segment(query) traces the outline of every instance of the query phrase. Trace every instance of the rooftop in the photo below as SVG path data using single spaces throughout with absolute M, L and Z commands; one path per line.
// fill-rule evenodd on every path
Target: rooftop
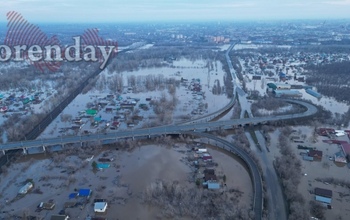
M 344 154 L 350 155 L 350 144 L 348 143 L 341 143 L 342 151 L 343 149 Z
M 309 156 L 312 157 L 322 158 L 323 154 L 323 152 L 318 150 L 310 150 L 309 152 Z
M 325 189 L 321 188 L 315 188 L 314 192 L 315 194 L 315 195 L 324 197 L 329 198 L 333 197 L 332 196 L 332 190 Z

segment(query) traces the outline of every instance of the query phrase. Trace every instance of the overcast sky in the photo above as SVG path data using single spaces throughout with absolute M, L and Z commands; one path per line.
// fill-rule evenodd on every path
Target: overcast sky
M 186 20 L 190 21 L 209 20 L 217 21 L 232 20 L 294 19 L 327 19 L 350 18 L 350 0 L 175 0 L 85 0 L 0 0 L 0 22 L 6 21 L 6 13 L 13 10 L 21 13 L 28 21 L 39 22 L 94 22 L 145 21 L 153 21 Z

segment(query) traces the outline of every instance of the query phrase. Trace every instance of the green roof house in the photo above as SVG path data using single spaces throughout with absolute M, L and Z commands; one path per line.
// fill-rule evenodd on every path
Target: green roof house
M 93 116 L 97 114 L 97 110 L 93 109 L 88 109 L 84 112 L 86 112 L 86 114 Z

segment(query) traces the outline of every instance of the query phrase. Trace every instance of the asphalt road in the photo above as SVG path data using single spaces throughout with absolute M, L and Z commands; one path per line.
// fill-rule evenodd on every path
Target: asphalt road
M 269 220 L 286 220 L 287 218 L 285 203 L 283 195 L 283 192 L 276 173 L 274 169 L 273 165 L 269 159 L 268 161 L 266 149 L 265 141 L 260 131 L 255 131 L 255 135 L 257 136 L 261 151 L 258 150 L 256 153 L 261 160 L 261 164 L 266 183 L 268 200 Z M 246 93 L 235 80 L 235 85 L 237 89 L 238 98 L 241 106 L 241 113 L 240 118 L 244 118 L 247 111 L 249 118 L 254 118 L 249 104 L 246 97 Z M 247 138 L 251 138 L 250 133 L 246 134 Z M 251 144 L 255 144 L 254 142 Z
M 259 220 L 262 218 L 263 202 L 263 194 L 261 174 L 260 173 L 257 165 L 250 155 L 242 149 L 234 146 L 229 142 L 210 134 L 206 133 L 192 132 L 188 132 L 188 134 L 207 138 L 215 141 L 216 142 L 216 146 L 220 147 L 236 155 L 242 159 L 246 164 L 249 170 L 253 185 L 254 195 L 253 205 L 254 215 L 254 219 Z
M 261 165 L 263 170 L 263 174 L 265 178 L 267 188 L 268 204 L 269 215 L 268 218 L 270 220 L 286 220 L 287 216 L 285 202 L 283 195 L 283 191 L 272 163 L 267 157 L 267 153 L 265 140 L 263 136 L 260 131 L 254 131 L 256 136 L 258 140 L 259 148 L 256 145 L 248 131 L 246 135 L 249 141 L 250 141 L 251 147 L 255 147 L 257 149 L 255 153 L 258 155 L 261 160 Z M 239 80 L 235 80 L 234 83 L 238 95 L 238 99 L 241 106 L 241 113 L 240 118 L 244 118 L 246 115 L 246 111 L 250 119 L 254 117 L 247 99 L 247 95 L 237 82 Z
M 234 106 L 236 99 L 236 81 L 237 77 L 236 76 L 235 71 L 233 68 L 232 63 L 229 57 L 229 54 L 236 44 L 237 43 L 234 43 L 230 45 L 225 54 L 226 60 L 229 66 L 229 69 L 233 80 L 232 80 L 234 92 L 233 90 L 233 96 L 228 104 L 221 109 L 207 115 L 202 116 L 195 119 L 184 122 L 178 124 L 189 124 L 194 123 L 203 122 L 211 120 L 215 118 L 224 112 L 228 110 Z
M 256 152 L 256 153 L 262 161 L 261 166 L 262 164 L 263 171 L 268 188 L 267 189 L 269 200 L 269 220 L 282 220 L 287 219 L 287 212 L 283 195 L 283 191 L 272 162 L 267 157 L 267 151 L 265 139 L 260 131 L 254 131 L 261 149 L 261 152 Z
M 202 132 L 223 129 L 227 129 L 238 126 L 252 125 L 263 124 L 269 122 L 292 119 L 307 117 L 317 113 L 317 108 L 309 103 L 297 100 L 285 100 L 288 102 L 304 106 L 308 110 L 304 112 L 288 115 L 283 115 L 263 117 L 246 118 L 223 121 L 204 122 L 200 123 L 177 125 L 171 125 L 156 127 L 116 132 L 113 132 L 101 134 L 96 134 L 77 136 L 67 136 L 54 138 L 14 142 L 10 142 L 0 145 L 0 150 L 11 150 L 43 146 L 50 146 L 64 144 L 84 142 L 110 140 L 116 140 L 120 138 L 128 138 L 144 136 L 180 133 L 191 131 L 198 131 Z

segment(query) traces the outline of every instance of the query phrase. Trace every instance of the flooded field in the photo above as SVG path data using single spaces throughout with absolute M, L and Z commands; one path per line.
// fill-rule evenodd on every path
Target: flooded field
M 176 143 L 176 147 L 169 147 L 145 144 L 130 151 L 126 151 L 120 148 L 85 149 L 81 150 L 77 149 L 66 152 L 31 156 L 24 156 L 16 163 L 8 167 L 6 174 L 2 175 L 0 191 L 1 198 L 0 209 L 0 219 L 7 219 L 11 216 L 35 216 L 50 219 L 50 215 L 64 212 L 74 219 L 84 219 L 89 216 L 99 216 L 111 219 L 162 219 L 162 209 L 143 203 L 143 193 L 155 182 L 160 180 L 170 182 L 176 181 L 180 185 L 186 189 L 203 190 L 196 187 L 193 177 L 194 168 L 188 160 L 191 147 L 185 144 Z M 223 152 L 214 148 L 209 148 L 210 154 L 218 165 L 215 169 L 218 176 L 227 175 L 226 185 L 227 189 L 234 189 L 240 192 L 239 206 L 246 207 L 251 207 L 252 195 L 252 188 L 249 175 L 244 167 L 237 161 Z M 96 214 L 93 210 L 93 199 L 105 199 L 108 203 L 108 210 L 102 214 Z M 92 167 L 94 162 L 108 159 L 110 167 L 94 171 Z M 38 210 L 37 206 L 42 202 L 50 202 L 55 204 L 54 210 Z M 34 187 L 26 194 L 20 196 L 18 192 L 28 181 L 33 183 Z M 90 198 L 75 195 L 81 189 L 88 189 L 92 192 Z M 71 208 L 64 208 L 69 204 L 77 204 Z
M 333 208 L 325 210 L 325 219 L 335 219 L 341 217 L 341 219 L 348 219 L 350 215 L 350 211 L 348 207 L 350 203 L 350 199 L 347 188 L 330 184 L 326 182 L 320 182 L 315 179 L 320 178 L 333 178 L 346 181 L 350 181 L 347 175 L 349 171 L 348 165 L 344 164 L 335 163 L 333 158 L 335 154 L 341 151 L 341 147 L 336 144 L 327 144 L 322 141 L 330 138 L 319 136 L 314 139 L 314 128 L 309 126 L 296 126 L 291 128 L 296 131 L 292 136 L 299 137 L 297 140 L 303 143 L 297 143 L 291 142 L 291 146 L 294 152 L 300 160 L 302 165 L 301 182 L 298 187 L 299 192 L 303 195 L 307 205 L 309 204 L 309 201 L 314 201 L 316 196 L 312 193 L 315 187 L 318 187 L 331 190 L 333 191 L 332 203 L 331 204 Z M 298 149 L 298 145 L 301 145 L 314 148 L 323 152 L 322 160 L 318 161 L 306 161 L 299 155 L 308 151 Z M 271 143 L 269 156 L 272 161 L 276 156 L 280 155 L 278 145 L 279 130 L 277 130 L 271 134 Z M 336 138 L 337 140 L 350 141 L 347 136 L 345 136 Z
M 176 60 L 168 67 L 143 69 L 131 72 L 111 73 L 106 70 L 102 73 L 94 88 L 85 94 L 80 94 L 46 129 L 38 138 L 44 138 L 55 137 L 65 135 L 74 135 L 99 132 L 103 131 L 133 129 L 163 124 L 175 123 L 196 118 L 215 111 L 225 106 L 230 101 L 224 93 L 222 88 L 224 75 L 220 61 L 211 62 L 212 69 L 208 67 L 208 61 L 202 60 L 191 61 L 186 59 Z M 122 91 L 119 93 L 108 86 L 111 80 L 116 79 L 113 77 L 119 77 L 120 82 L 123 86 Z M 145 86 L 150 79 L 165 82 L 152 91 L 147 90 Z M 165 103 L 169 106 L 163 106 L 161 116 L 157 115 L 153 104 L 158 102 L 160 104 Z M 89 115 L 85 114 L 88 109 L 96 110 L 93 114 Z M 214 87 L 222 90 L 219 94 L 213 92 Z M 165 83 L 169 80 L 172 80 L 170 84 Z

